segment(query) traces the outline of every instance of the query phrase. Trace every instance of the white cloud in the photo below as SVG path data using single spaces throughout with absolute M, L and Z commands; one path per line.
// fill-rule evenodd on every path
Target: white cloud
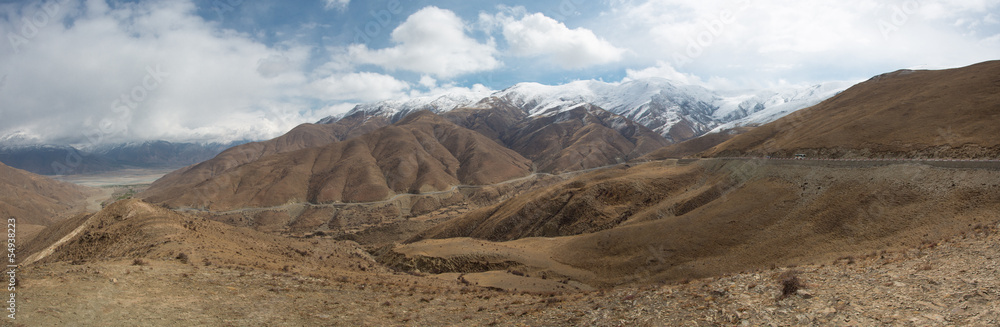
M 333 9 L 341 10 L 345 10 L 348 6 L 350 2 L 350 0 L 325 0 L 326 4 L 325 4 L 324 8 L 328 10 Z
M 654 66 L 639 70 L 627 69 L 627 74 L 624 81 L 651 78 L 664 78 L 681 84 L 692 85 L 705 85 L 699 77 L 689 74 L 679 72 L 667 62 L 660 61 Z
M 986 24 L 991 12 L 996 12 L 1000 3 L 980 0 L 958 1 L 933 0 L 907 1 L 848 0 L 836 2 L 810 0 L 794 2 L 774 0 L 747 0 L 726 2 L 669 0 L 619 0 L 590 28 L 635 54 L 637 66 L 658 66 L 657 62 L 664 61 L 677 70 L 700 77 L 724 76 L 733 81 L 744 80 L 774 81 L 783 78 L 798 82 L 862 78 L 890 70 L 926 64 L 938 66 L 957 67 L 995 58 L 1000 49 L 985 39 L 997 33 Z M 955 26 L 960 19 L 966 23 Z
M 285 73 L 289 73 L 297 71 L 295 65 L 290 58 L 284 55 L 273 55 L 266 58 L 260 59 L 258 62 L 257 72 L 262 76 L 266 78 L 272 78 Z
M 559 65 L 565 69 L 578 69 L 620 61 L 625 51 L 614 46 L 610 42 L 598 37 L 590 30 L 583 28 L 570 29 L 562 23 L 540 13 L 528 14 L 518 19 L 500 13 L 495 20 L 502 25 L 502 32 L 510 48 L 509 50 L 514 56 L 531 57 L 543 57 Z
M 419 84 L 427 88 L 433 88 L 437 86 L 437 80 L 427 75 L 422 75 Z M 0 84 L 0 87 L 2 87 L 2 84 Z
M 405 95 L 404 91 L 410 88 L 408 84 L 388 75 L 366 72 L 352 73 L 340 75 L 335 75 L 313 82 L 310 86 L 313 96 L 322 99 L 332 101 L 345 100 L 371 102 L 401 97 Z
M 299 68 L 309 56 L 308 47 L 268 47 L 233 31 L 222 31 L 194 14 L 197 8 L 189 1 L 122 3 L 109 6 L 104 1 L 92 0 L 84 4 L 76 1 L 60 2 L 50 21 L 17 48 L 0 45 L 0 72 L 7 74 L 7 84 L 0 92 L 0 105 L 4 114 L 0 124 L 0 135 L 22 130 L 42 133 L 45 142 L 82 144 L 157 139 L 184 141 L 255 139 L 274 137 L 296 125 L 308 116 L 307 101 L 301 98 L 302 86 L 309 82 Z M 0 32 L 20 33 L 21 15 L 37 15 L 47 9 L 28 6 L 0 8 Z M 291 106 L 299 119 L 261 120 L 265 116 L 285 116 L 274 111 Z M 56 22 L 71 21 L 67 26 Z
M 1000 24 L 1000 20 L 992 13 L 988 13 L 983 19 L 984 23 L 989 24 Z
M 481 43 L 466 34 L 467 26 L 454 12 L 436 7 L 426 7 L 413 14 L 392 32 L 391 38 L 397 45 L 391 48 L 373 50 L 362 44 L 351 45 L 348 50 L 350 58 L 356 63 L 377 65 L 390 70 L 398 69 L 427 74 L 446 79 L 465 74 L 492 70 L 500 66 L 500 62 L 494 57 L 496 52 L 495 45 L 488 43 Z

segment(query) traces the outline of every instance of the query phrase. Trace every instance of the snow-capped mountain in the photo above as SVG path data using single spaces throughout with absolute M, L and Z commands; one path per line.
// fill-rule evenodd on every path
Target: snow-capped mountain
M 698 86 L 678 86 L 665 79 L 652 78 L 618 83 L 608 83 L 596 81 L 579 81 L 557 86 L 548 86 L 535 83 L 523 83 L 494 94 L 498 98 L 504 99 L 528 112 L 531 116 L 550 115 L 562 110 L 567 110 L 581 103 L 589 103 L 639 123 L 670 139 L 677 138 L 671 135 L 672 127 L 682 124 L 691 128 L 695 134 L 700 134 L 714 127 L 711 116 L 716 108 L 714 104 L 719 98 L 710 91 Z
M 836 95 L 854 84 L 849 82 L 830 82 L 806 87 L 796 87 L 761 91 L 754 94 L 742 94 L 724 97 L 718 109 L 714 114 L 714 118 L 725 123 L 714 128 L 711 132 L 716 132 L 737 127 L 766 124 L 800 109 L 810 107 Z
M 471 92 L 448 94 L 432 97 L 420 97 L 407 100 L 393 100 L 359 105 L 343 116 L 329 117 L 318 123 L 330 123 L 359 112 L 388 117 L 394 122 L 410 112 L 427 109 L 438 113 L 473 105 L 488 97 L 502 100 L 522 110 L 531 117 L 547 116 L 575 108 L 581 104 L 588 103 L 625 117 L 651 129 L 675 142 L 695 137 L 710 132 L 741 126 L 767 123 L 797 110 L 814 105 L 849 87 L 853 83 L 833 82 L 807 86 L 792 86 L 756 91 L 720 92 L 693 85 L 681 85 L 663 78 L 647 78 L 614 83 L 610 83 L 591 80 L 573 82 L 561 85 L 546 85 L 535 83 L 521 83 L 501 91 L 491 92 Z
M 342 115 L 327 117 L 317 122 L 317 124 L 327 124 L 335 122 L 344 117 L 350 116 L 363 111 L 369 115 L 389 117 L 392 122 L 398 120 L 415 111 L 428 110 L 435 112 L 445 112 L 460 107 L 471 105 L 489 96 L 493 92 L 485 88 L 473 90 L 462 89 L 462 90 L 439 95 L 415 97 L 404 100 L 389 100 L 358 105 L 348 112 Z

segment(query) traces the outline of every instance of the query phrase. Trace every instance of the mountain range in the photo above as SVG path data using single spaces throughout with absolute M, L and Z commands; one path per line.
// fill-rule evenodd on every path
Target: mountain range
M 794 111 L 814 105 L 836 94 L 853 84 L 848 82 L 830 82 L 806 86 L 789 86 L 750 91 L 714 91 L 698 85 L 684 85 L 660 78 L 646 78 L 613 83 L 589 80 L 551 86 L 534 83 L 522 83 L 497 92 L 458 92 L 437 96 L 411 98 L 405 101 L 391 100 L 359 105 L 344 115 L 327 117 L 317 123 L 327 123 L 362 112 L 375 116 L 383 116 L 395 121 L 414 111 L 429 110 L 439 113 L 476 104 L 490 98 L 498 98 L 534 117 L 554 115 L 582 104 L 591 104 L 640 124 L 654 131 L 672 142 L 679 142 L 699 136 L 711 131 L 743 126 L 758 125 L 772 121 Z
M 65 175 L 107 172 L 127 168 L 178 168 L 208 160 L 231 146 L 244 143 L 240 142 L 222 144 L 218 143 L 174 143 L 163 141 L 139 142 L 101 145 L 82 150 L 72 146 L 44 145 L 0 144 L 0 161 L 12 167 L 43 175 Z
M 117 201 L 92 214 L 72 215 L 90 191 L 0 165 L 0 209 L 18 217 L 38 234 L 20 248 L 24 298 L 45 305 L 22 316 L 55 325 L 80 314 L 57 308 L 70 304 L 85 311 L 112 289 L 133 314 L 185 305 L 231 314 L 246 308 L 245 292 L 292 311 L 274 315 L 315 326 L 337 321 L 328 312 L 364 312 L 364 323 L 386 325 L 427 322 L 425 317 L 463 315 L 448 324 L 494 324 L 551 313 L 552 318 L 533 325 L 579 325 L 584 320 L 566 320 L 570 303 L 580 312 L 637 305 L 636 299 L 653 302 L 687 299 L 698 304 L 676 311 L 706 313 L 704 323 L 736 324 L 747 316 L 764 325 L 773 312 L 796 312 L 789 324 L 864 319 L 873 298 L 898 304 L 900 291 L 927 311 L 924 321 L 974 323 L 997 316 L 986 307 L 997 298 L 985 291 L 998 285 L 990 268 L 1000 216 L 1000 167 L 996 161 L 955 159 L 996 159 L 1000 151 L 1000 60 L 936 72 L 902 70 L 873 77 L 814 105 L 758 126 L 739 126 L 743 121 L 781 116 L 781 105 L 723 107 L 714 102 L 673 99 L 678 120 L 658 127 L 633 120 L 642 110 L 615 109 L 612 101 L 583 101 L 555 95 L 542 99 L 523 90 L 492 93 L 483 98 L 453 97 L 418 107 L 415 100 L 360 106 L 350 114 L 300 126 L 275 139 L 238 145 L 163 177 L 133 199 Z M 680 141 L 683 129 L 722 131 Z M 655 96 L 633 102 L 653 113 Z M 722 115 L 730 121 L 697 119 Z M 149 301 L 149 293 L 171 301 Z M 724 315 L 712 306 L 734 308 Z M 807 160 L 783 160 L 802 153 Z M 911 308 L 890 307 L 893 315 Z M 849 284 L 851 293 L 833 287 Z M 369 219 L 383 213 L 393 219 Z
M 716 92 L 700 86 L 682 85 L 661 78 L 648 78 L 614 83 L 591 81 L 577 81 L 562 85 L 551 86 L 534 83 L 521 83 L 501 91 L 475 90 L 455 91 L 441 95 L 361 104 L 344 114 L 323 119 L 316 124 L 324 125 L 352 117 L 382 117 L 386 125 L 399 121 L 412 112 L 427 110 L 440 114 L 467 107 L 497 106 L 500 102 L 522 112 L 515 114 L 519 122 L 535 118 L 566 121 L 567 112 L 576 110 L 585 104 L 624 118 L 628 123 L 644 126 L 664 138 L 635 144 L 634 138 L 629 146 L 620 140 L 611 142 L 616 149 L 607 155 L 620 161 L 651 151 L 651 147 L 688 140 L 712 131 L 741 126 L 753 126 L 765 123 L 828 98 L 847 87 L 847 83 L 835 82 L 806 86 L 789 86 L 756 91 L 731 92 Z M 80 149 L 65 145 L 46 145 L 24 144 L 15 137 L 4 137 L 0 145 L 0 161 L 13 167 L 44 175 L 61 175 L 105 172 L 130 167 L 149 168 L 180 167 L 205 161 L 231 147 L 246 142 L 224 143 L 177 143 L 154 141 L 101 145 Z M 557 155 L 535 148 L 521 153 L 534 160 L 544 157 L 554 160 Z M 509 147 L 518 140 L 498 140 Z M 297 138 L 298 130 L 286 133 Z M 559 167 L 543 164 L 546 169 Z M 582 167 L 593 167 L 585 162 Z M 562 141 L 559 145 L 572 145 Z
M 816 263 L 867 250 L 914 246 L 971 230 L 983 224 L 996 224 L 1000 196 L 996 163 L 952 161 L 898 162 L 881 158 L 936 158 L 997 159 L 1000 154 L 1000 106 L 1000 60 L 954 69 L 934 71 L 902 70 L 877 76 L 817 105 L 764 125 L 737 133 L 716 134 L 661 149 L 646 157 L 682 155 L 704 160 L 671 160 L 621 165 L 571 177 L 561 183 L 532 190 L 502 202 L 452 218 L 409 239 L 414 244 L 397 248 L 403 253 L 439 248 L 430 255 L 440 259 L 495 256 L 495 261 L 516 260 L 543 272 L 615 284 L 651 275 L 667 280 L 715 275 L 762 267 L 762 261 L 783 264 Z M 505 243 L 496 249 L 521 248 L 530 243 L 545 243 L 541 254 L 526 250 L 515 253 L 462 246 L 469 238 Z M 774 156 L 787 158 L 799 152 L 811 157 L 863 159 L 854 161 L 733 159 L 744 156 Z M 588 271 L 583 273 L 555 264 L 532 264 L 530 257 L 557 257 L 559 263 Z

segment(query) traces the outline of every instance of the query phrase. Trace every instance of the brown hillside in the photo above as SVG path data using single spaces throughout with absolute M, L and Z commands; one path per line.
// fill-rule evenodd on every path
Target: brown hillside
M 1000 171 L 993 169 L 958 169 L 912 164 L 886 164 L 846 163 L 838 167 L 819 162 L 777 161 L 768 162 L 709 160 L 681 167 L 652 163 L 626 169 L 610 169 L 589 173 L 558 187 L 526 194 L 489 209 L 474 212 L 431 230 L 424 237 L 449 239 L 420 241 L 400 247 L 400 253 L 443 258 L 493 258 L 490 262 L 514 261 L 524 265 L 529 273 L 562 276 L 596 286 L 650 280 L 674 280 L 704 277 L 770 267 L 826 262 L 843 257 L 937 241 L 975 228 L 1000 222 Z M 628 195 L 637 201 L 614 202 L 614 195 L 596 196 L 603 190 L 615 190 L 617 195 L 638 190 L 662 190 L 656 199 L 642 193 Z M 578 228 L 582 226 L 601 226 L 610 212 L 618 223 L 614 228 Z M 513 241 L 476 246 L 478 240 L 455 238 L 461 236 Z M 595 232 L 554 238 L 520 238 L 526 236 L 556 236 L 591 231 Z M 699 181 L 689 181 L 689 174 L 700 174 Z
M 18 236 L 20 240 L 27 240 L 42 228 L 78 213 L 86 210 L 88 198 L 99 194 L 97 190 L 77 185 L 53 180 L 18 169 L 13 168 L 0 163 L 0 215 L 5 221 L 9 218 L 15 218 L 19 231 Z
M 290 266 L 318 273 L 326 267 L 338 267 L 344 270 L 356 270 L 348 267 L 369 266 L 373 263 L 355 243 L 326 240 L 295 240 L 188 216 L 138 200 L 126 200 L 117 202 L 97 213 L 73 219 L 45 231 L 21 253 L 31 262 L 38 264 L 58 262 L 91 262 L 125 260 L 168 261 L 201 266 L 245 267 L 277 271 Z
M 741 127 L 716 133 L 706 134 L 699 137 L 682 142 L 669 145 L 652 152 L 640 158 L 639 161 L 652 160 L 677 159 L 690 157 L 710 149 L 718 145 L 752 129 L 751 127 Z
M 508 136 L 516 131 L 516 126 L 529 118 L 523 110 L 501 99 L 490 97 L 473 106 L 458 108 L 442 114 L 442 116 L 460 126 L 470 129 L 486 136 L 501 144 L 505 144 L 504 141 Z
M 157 182 L 141 196 L 151 201 L 176 206 L 206 207 L 214 209 L 233 209 L 247 207 L 265 207 L 305 201 L 316 203 L 345 202 L 367 202 L 383 200 L 399 193 L 415 193 L 444 191 L 461 184 L 490 184 L 530 174 L 530 161 L 477 133 L 460 127 L 428 111 L 413 113 L 397 123 L 345 141 L 269 156 L 228 170 L 196 185 L 188 183 L 173 184 Z
M 1000 61 L 990 61 L 962 68 L 934 71 L 902 70 L 877 76 L 813 107 L 799 111 L 726 142 L 705 153 L 706 156 L 730 156 L 746 154 L 786 156 L 797 153 L 828 157 L 853 156 L 995 158 L 1000 154 L 1000 100 Z
M 700 193 L 706 191 L 695 187 L 704 171 L 696 166 L 673 166 L 660 169 L 650 169 L 640 172 L 627 170 L 623 167 L 611 168 L 588 174 L 584 177 L 533 191 L 491 207 L 482 208 L 433 228 L 421 234 L 411 241 L 427 238 L 471 237 L 496 241 L 504 241 L 530 237 L 549 237 L 575 235 L 614 228 L 653 204 L 667 202 L 682 203 L 694 196 L 690 193 Z
M 592 105 L 581 105 L 571 110 L 550 115 L 530 117 L 521 109 L 500 98 L 487 98 L 474 106 L 466 108 L 459 108 L 442 115 L 455 123 L 483 134 L 514 150 L 533 161 L 540 172 L 565 172 L 600 167 L 631 160 L 669 144 L 669 141 L 646 127 Z
M 549 116 L 540 117 L 527 121 L 515 127 L 516 131 L 505 138 L 505 143 L 511 148 L 536 162 L 540 171 L 549 172 L 562 172 L 594 168 L 627 161 L 669 144 L 667 140 L 653 131 L 627 119 L 591 105 L 582 105 L 577 108 Z
M 303 124 L 296 127 L 287 133 L 279 137 L 268 141 L 248 143 L 228 149 L 210 160 L 175 171 L 165 176 L 153 184 L 153 189 L 159 189 L 168 185 L 174 187 L 192 187 L 232 169 L 270 155 L 294 151 L 302 149 L 321 146 L 367 133 L 371 131 L 389 124 L 388 120 L 383 117 L 372 117 L 360 113 L 346 118 L 332 124 Z

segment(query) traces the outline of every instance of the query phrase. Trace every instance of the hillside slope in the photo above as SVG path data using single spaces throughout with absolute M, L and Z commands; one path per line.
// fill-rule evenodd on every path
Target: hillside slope
M 706 152 L 705 156 L 773 155 L 788 156 L 797 153 L 826 157 L 866 157 L 870 156 L 903 157 L 992 158 L 1000 157 L 1000 100 L 1000 61 L 991 61 L 960 68 L 935 71 L 902 70 L 877 76 L 852 87 L 838 95 L 811 108 L 801 110 L 732 139 Z
M 699 137 L 682 142 L 673 144 L 660 148 L 645 155 L 638 160 L 650 160 L 679 159 L 696 155 L 701 153 L 752 129 L 752 127 L 741 127 L 714 133 L 705 134 Z
M 442 258 L 481 257 L 494 258 L 495 262 L 514 261 L 525 265 L 530 273 L 562 276 L 593 285 L 706 277 L 752 269 L 823 262 L 846 256 L 937 241 L 972 229 L 978 225 L 996 225 L 1000 220 L 1000 171 L 993 169 L 956 169 L 913 164 L 854 164 L 830 167 L 820 162 L 783 161 L 704 160 L 685 167 L 653 162 L 626 169 L 607 169 L 588 173 L 558 186 L 521 195 L 501 204 L 469 213 L 428 231 L 398 251 Z M 473 247 L 481 241 L 459 237 L 468 237 L 505 242 Z
M 456 185 L 465 184 L 490 184 L 528 175 L 531 170 L 531 162 L 482 135 L 458 126 L 427 110 L 409 115 L 402 121 L 344 141 L 264 157 L 214 174 L 202 182 L 194 184 L 187 181 L 200 179 L 212 170 L 196 168 L 186 172 L 181 172 L 157 182 L 141 196 L 154 202 L 178 206 L 202 207 L 216 209 L 228 209 L 275 206 L 293 202 L 329 203 L 334 202 L 367 202 L 383 200 L 399 193 L 415 193 L 445 191 Z
M 361 250 L 351 243 L 328 240 L 316 241 L 294 240 L 215 222 L 187 216 L 136 199 L 119 201 L 96 213 L 68 220 L 44 231 L 36 240 L 28 244 L 21 252 L 32 263 L 107 261 L 143 259 L 149 261 L 174 261 L 185 264 L 255 267 L 270 270 L 280 270 L 283 266 L 292 265 L 318 272 L 325 267 L 336 266 L 347 270 L 360 264 L 368 265 L 370 261 L 359 255 Z
M 174 171 L 153 183 L 151 189 L 156 190 L 169 187 L 175 189 L 192 188 L 214 177 L 221 175 L 230 170 L 260 159 L 266 156 L 288 152 L 325 145 L 366 133 L 389 124 L 387 119 L 380 117 L 372 117 L 362 114 L 346 117 L 335 123 L 329 124 L 303 124 L 293 129 L 280 137 L 266 141 L 249 143 L 237 146 L 224 151 L 212 159 Z
M 19 240 L 27 240 L 42 228 L 53 224 L 72 215 L 86 210 L 88 197 L 94 196 L 98 194 L 97 190 L 73 184 L 56 181 L 21 170 L 10 167 L 0 163 L 0 217 L 17 219 L 18 236 Z

